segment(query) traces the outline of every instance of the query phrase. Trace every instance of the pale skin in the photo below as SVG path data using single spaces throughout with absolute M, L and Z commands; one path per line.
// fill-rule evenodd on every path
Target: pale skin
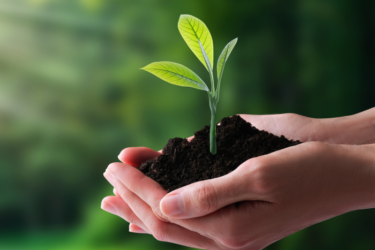
M 259 250 L 282 238 L 309 226 L 350 211 L 375 208 L 375 143 L 375 127 L 373 123 L 375 119 L 375 109 L 371 109 L 352 116 L 327 119 L 314 119 L 292 114 L 256 116 L 252 115 L 240 115 L 259 129 L 266 130 L 277 135 L 283 135 L 288 138 L 301 140 L 305 143 L 246 161 L 234 171 L 222 177 L 198 182 L 168 193 L 157 183 L 136 169 L 141 162 L 157 156 L 161 153 L 148 148 L 125 148 L 118 157 L 122 163 L 111 163 L 104 175 L 113 186 L 115 195 L 104 198 L 102 202 L 103 209 L 121 217 L 130 223 L 130 232 L 151 234 L 158 240 L 203 249 L 236 249 Z

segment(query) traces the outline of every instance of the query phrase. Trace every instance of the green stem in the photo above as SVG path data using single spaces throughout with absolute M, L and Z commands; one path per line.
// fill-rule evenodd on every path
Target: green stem
M 211 117 L 210 132 L 210 150 L 211 154 L 215 155 L 217 153 L 216 140 L 216 106 L 214 102 L 214 98 L 209 93 L 209 101 L 211 113 Z
M 211 95 L 214 96 L 215 96 L 215 87 L 213 73 L 211 72 L 209 72 L 210 76 L 211 84 Z
M 220 90 L 221 80 L 221 76 L 219 80 L 218 79 L 217 87 L 215 95 L 215 105 L 217 105 L 219 98 Z

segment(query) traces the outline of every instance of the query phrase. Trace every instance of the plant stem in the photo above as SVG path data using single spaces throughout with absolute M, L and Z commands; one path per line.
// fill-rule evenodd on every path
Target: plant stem
M 216 91 L 214 101 L 215 99 L 215 105 L 217 105 L 219 98 L 220 91 L 221 79 L 221 75 L 220 77 L 217 84 L 217 89 Z
M 210 133 L 210 150 L 211 154 L 215 155 L 217 153 L 216 140 L 216 105 L 213 96 L 212 96 L 209 94 L 208 93 L 209 99 L 209 103 L 211 112 L 211 116 Z
M 211 72 L 209 72 L 211 84 L 211 96 L 214 97 L 215 95 L 215 87 L 213 73 Z M 215 103 L 214 101 L 213 104 Z

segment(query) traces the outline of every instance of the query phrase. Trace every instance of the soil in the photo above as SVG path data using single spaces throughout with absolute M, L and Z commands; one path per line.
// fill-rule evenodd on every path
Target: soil
M 166 190 L 169 192 L 186 185 L 203 180 L 219 177 L 227 174 L 234 170 L 244 162 L 251 158 L 263 155 L 302 143 L 298 141 L 289 140 L 283 136 L 279 137 L 265 131 L 260 131 L 244 120 L 240 116 L 236 115 L 231 117 L 223 118 L 217 128 L 217 155 L 212 155 L 209 150 L 209 133 L 210 127 L 206 126 L 201 130 L 196 132 L 194 137 L 189 143 L 186 139 L 180 138 L 174 138 L 169 140 L 167 144 L 163 149 L 163 154 L 155 158 L 142 163 L 139 168 L 143 173 L 157 182 Z

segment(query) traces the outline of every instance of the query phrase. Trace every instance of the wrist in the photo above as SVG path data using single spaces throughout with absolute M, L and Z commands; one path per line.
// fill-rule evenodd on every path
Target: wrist
M 363 209 L 375 208 L 375 144 L 370 144 L 366 145 L 337 145 L 340 150 L 335 152 L 337 153 L 336 157 L 343 160 L 341 165 L 336 175 L 336 180 L 340 180 L 338 186 L 340 186 L 342 196 L 340 200 L 343 207 L 346 207 L 346 211 L 351 211 Z
M 354 144 L 359 145 L 364 144 L 375 143 L 375 108 L 353 115 L 335 118 L 322 119 L 318 119 L 318 131 L 320 131 L 320 141 L 337 144 Z
M 363 183 L 361 192 L 363 197 L 363 201 L 362 206 L 358 209 L 364 209 L 375 208 L 375 144 L 369 144 L 365 145 L 356 146 L 360 150 L 356 153 L 359 157 L 359 151 L 363 152 L 362 153 L 362 157 L 363 167 L 360 167 L 360 171 L 362 171 L 363 177 L 362 181 Z

